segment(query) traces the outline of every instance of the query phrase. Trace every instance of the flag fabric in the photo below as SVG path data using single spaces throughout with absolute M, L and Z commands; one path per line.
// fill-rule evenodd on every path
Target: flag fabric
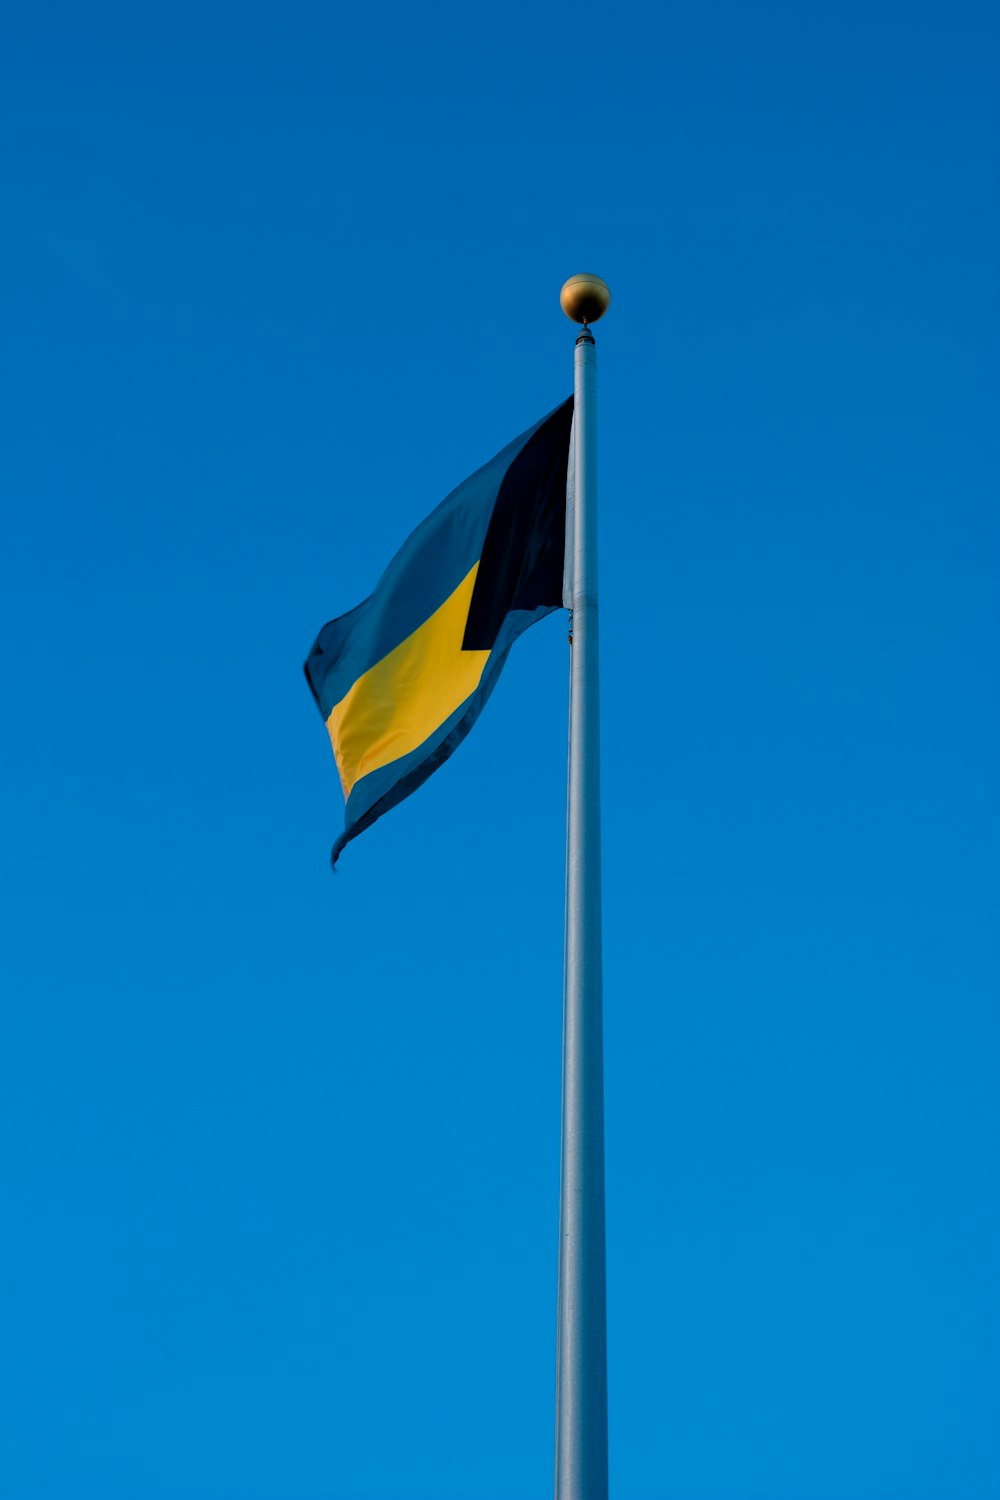
M 406 540 L 367 601 L 322 628 L 305 664 L 306 676 L 328 730 L 346 801 L 345 826 L 331 853 L 334 865 L 344 846 L 427 779 L 469 733 L 493 688 L 513 642 L 527 627 L 561 605 L 563 594 L 567 482 L 573 402 L 571 397 L 456 488 Z

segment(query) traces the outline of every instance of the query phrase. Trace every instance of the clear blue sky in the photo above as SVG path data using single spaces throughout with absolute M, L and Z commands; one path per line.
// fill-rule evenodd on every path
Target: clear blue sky
M 1000 1385 L 998 595 L 998 19 L 991 4 L 532 6 L 9 6 L 2 21 L 3 231 L 3 830 L 0 1489 L 11 1500 L 521 1500 L 550 1493 L 553 1433 L 566 701 L 565 618 L 555 615 L 523 638 L 473 736 L 425 788 L 326 866 L 342 811 L 335 768 L 300 667 L 319 624 L 365 597 L 396 545 L 448 490 L 569 392 L 573 334 L 556 301 L 564 277 L 589 268 L 608 278 L 615 304 L 600 330 L 611 1470 L 614 1500 L 996 1500 Z

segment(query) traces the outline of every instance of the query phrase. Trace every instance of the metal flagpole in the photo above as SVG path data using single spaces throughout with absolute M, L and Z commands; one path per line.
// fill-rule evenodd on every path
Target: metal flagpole
M 601 870 L 596 474 L 596 347 L 589 325 L 605 312 L 611 299 L 605 282 L 594 276 L 574 276 L 563 287 L 560 300 L 566 314 L 584 326 L 576 341 L 573 458 L 573 504 L 567 509 L 568 601 L 571 611 L 570 702 L 565 940 L 560 1225 L 558 1288 L 555 1500 L 607 1500 L 608 1493 Z

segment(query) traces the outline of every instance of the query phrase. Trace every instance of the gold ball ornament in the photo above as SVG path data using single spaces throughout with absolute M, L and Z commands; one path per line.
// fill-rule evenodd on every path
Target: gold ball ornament
M 601 318 L 609 307 L 611 298 L 608 286 L 600 277 L 590 274 L 577 274 L 569 278 L 563 286 L 560 295 L 560 305 L 567 316 L 578 323 L 591 324 Z

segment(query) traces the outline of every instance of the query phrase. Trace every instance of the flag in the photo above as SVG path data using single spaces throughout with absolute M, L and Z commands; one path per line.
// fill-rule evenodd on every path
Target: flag
M 402 545 L 368 600 L 322 628 L 305 664 L 306 677 L 328 730 L 346 801 L 345 826 L 331 853 L 334 865 L 344 846 L 425 781 L 469 733 L 493 688 L 513 642 L 526 628 L 562 604 L 566 519 L 567 474 L 573 406 L 572 397 L 514 441 L 451 493 Z

